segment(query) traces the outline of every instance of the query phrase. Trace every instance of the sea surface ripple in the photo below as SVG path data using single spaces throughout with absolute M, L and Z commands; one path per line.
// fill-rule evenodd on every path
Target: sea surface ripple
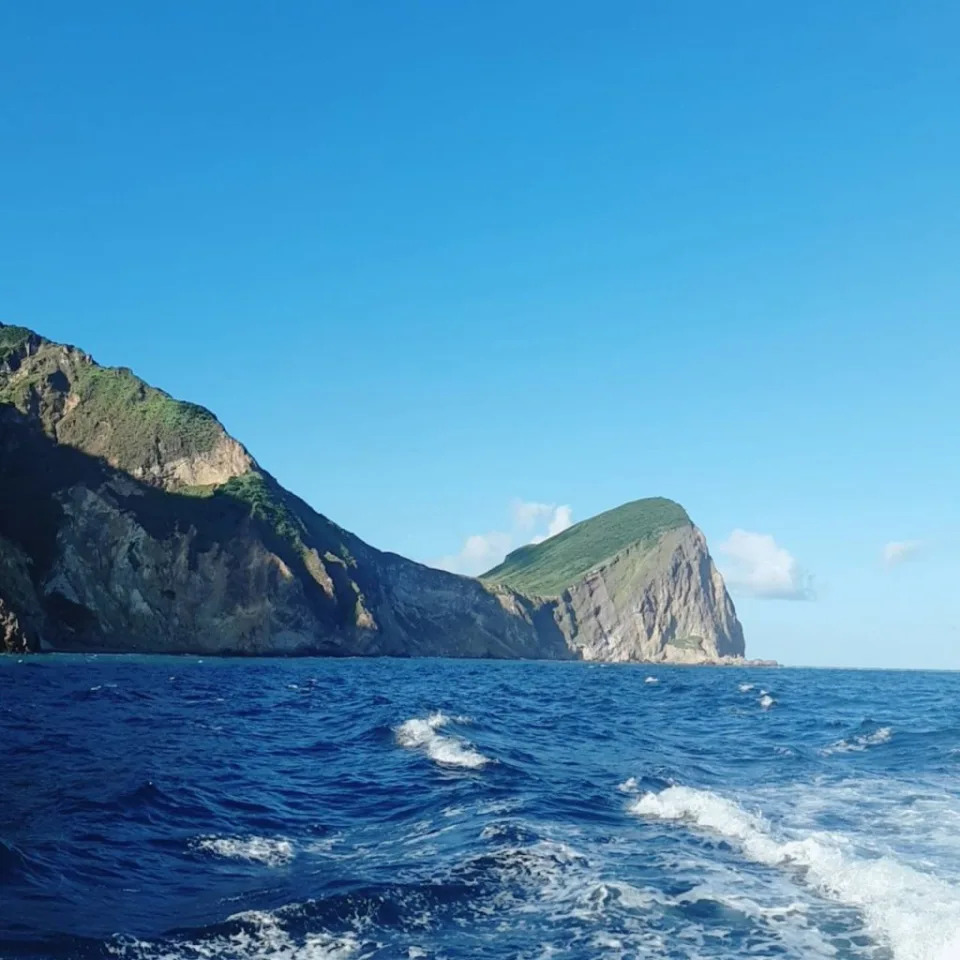
M 7 958 L 128 958 L 142 960 L 345 960 L 349 958 L 666 958 L 706 960 L 746 956 L 846 960 L 960 960 L 960 674 L 424 660 L 237 660 L 59 655 L 0 659 L 0 956 Z

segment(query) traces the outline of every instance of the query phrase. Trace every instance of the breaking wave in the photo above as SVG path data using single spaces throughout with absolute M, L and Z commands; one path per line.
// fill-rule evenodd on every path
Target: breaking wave
M 480 753 L 462 739 L 437 732 L 452 723 L 465 723 L 467 718 L 459 717 L 452 718 L 441 712 L 434 712 L 426 718 L 413 718 L 405 721 L 395 729 L 396 742 L 402 747 L 420 750 L 438 765 L 471 769 L 479 769 L 491 762 L 489 758 Z

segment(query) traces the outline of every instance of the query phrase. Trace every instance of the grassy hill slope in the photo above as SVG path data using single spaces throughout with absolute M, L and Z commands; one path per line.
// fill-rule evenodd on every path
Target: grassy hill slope
M 79 348 L 50 341 L 29 329 L 0 323 L 0 408 L 8 404 L 35 423 L 57 444 L 75 449 L 178 496 L 215 500 L 218 507 L 226 498 L 244 507 L 254 519 L 301 552 L 319 524 L 324 527 L 325 538 L 336 542 L 338 556 L 350 554 L 340 541 L 348 537 L 340 530 L 287 491 L 251 460 L 246 471 L 220 482 L 194 486 L 149 476 L 148 467 L 159 461 L 204 456 L 229 436 L 214 415 L 202 406 L 176 399 L 139 379 L 129 368 L 101 366 Z
M 631 502 L 576 524 L 559 534 L 538 544 L 526 545 L 510 553 L 503 563 L 482 575 L 481 579 L 506 585 L 522 593 L 548 597 L 558 595 L 588 572 L 632 544 L 639 542 L 654 542 L 665 532 L 691 523 L 689 516 L 679 504 L 664 498 L 648 498 Z

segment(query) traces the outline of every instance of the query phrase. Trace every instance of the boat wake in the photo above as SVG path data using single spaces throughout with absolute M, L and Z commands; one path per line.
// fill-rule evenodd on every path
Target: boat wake
M 635 815 L 653 820 L 690 824 L 694 829 L 715 835 L 735 845 L 745 857 L 756 863 L 788 871 L 793 882 L 859 911 L 864 919 L 866 929 L 873 938 L 889 946 L 895 960 L 960 960 L 960 888 L 921 872 L 888 856 L 867 857 L 858 853 L 854 840 L 841 834 L 809 832 L 794 839 L 778 837 L 768 820 L 709 790 L 676 786 L 643 795 L 629 807 Z

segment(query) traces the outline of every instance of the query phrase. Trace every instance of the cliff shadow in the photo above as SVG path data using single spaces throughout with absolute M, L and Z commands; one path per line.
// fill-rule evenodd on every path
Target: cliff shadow
M 155 541 L 168 541 L 176 534 L 189 534 L 189 567 L 196 570 L 198 555 L 243 537 L 258 539 L 266 549 L 278 556 L 303 587 L 304 601 L 320 626 L 337 631 L 343 624 L 341 605 L 321 589 L 305 563 L 302 546 L 281 534 L 267 519 L 255 516 L 249 504 L 234 496 L 212 489 L 199 495 L 165 491 L 115 468 L 105 460 L 57 441 L 45 433 L 41 426 L 9 404 L 0 404 L 0 537 L 18 547 L 29 560 L 28 573 L 48 627 L 77 643 L 96 640 L 96 615 L 58 592 L 44 594 L 42 587 L 58 556 L 58 534 L 66 522 L 62 496 L 72 488 L 81 487 L 98 493 L 129 516 Z M 0 564 L 0 596 L 10 591 L 3 584 Z M 9 603 L 15 610 L 23 605 L 22 601 Z

